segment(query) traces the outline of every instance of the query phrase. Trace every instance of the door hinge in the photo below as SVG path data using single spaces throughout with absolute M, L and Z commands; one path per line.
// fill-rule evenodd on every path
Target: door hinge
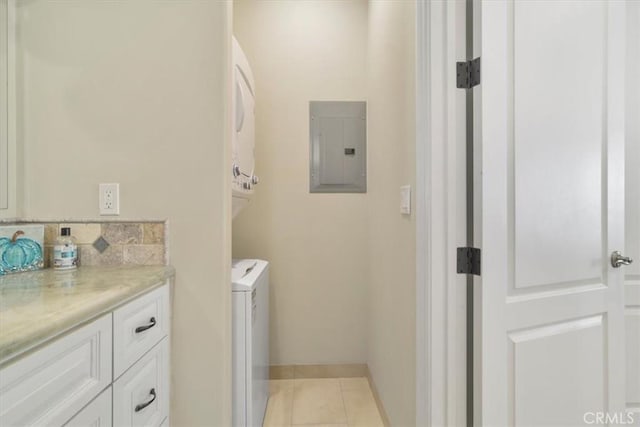
M 457 273 L 464 274 L 481 275 L 481 250 L 477 248 L 467 247 L 458 247 L 457 250 Z
M 480 84 L 480 57 L 472 60 L 457 62 L 456 64 L 457 84 L 457 88 L 469 89 Z

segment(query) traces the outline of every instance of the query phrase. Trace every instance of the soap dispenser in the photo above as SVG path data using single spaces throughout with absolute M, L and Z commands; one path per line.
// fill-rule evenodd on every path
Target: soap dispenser
M 78 253 L 76 243 L 76 239 L 71 235 L 69 227 L 63 227 L 61 230 L 61 234 L 57 238 L 54 246 L 53 257 L 53 268 L 57 270 L 69 270 L 77 268 Z

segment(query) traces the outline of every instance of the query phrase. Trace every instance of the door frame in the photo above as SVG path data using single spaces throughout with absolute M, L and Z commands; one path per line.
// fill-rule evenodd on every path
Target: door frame
M 455 62 L 465 59 L 466 29 L 466 1 L 446 2 L 418 1 L 416 6 L 416 426 L 464 426 L 466 422 L 466 300 L 466 276 L 456 274 L 456 246 L 463 246 L 466 233 L 466 216 L 465 189 L 466 174 L 464 146 L 466 139 L 465 90 L 456 89 L 455 74 Z

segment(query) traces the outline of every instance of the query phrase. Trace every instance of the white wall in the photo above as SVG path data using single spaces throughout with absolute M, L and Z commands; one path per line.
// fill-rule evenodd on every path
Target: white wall
M 399 186 L 410 183 L 415 190 L 415 3 L 408 1 L 371 1 L 369 5 L 369 180 L 369 263 L 369 287 L 368 364 L 392 426 L 415 426 L 415 304 L 415 217 L 399 215 Z
M 125 1 L 68 0 L 64 1 L 19 1 L 18 17 L 20 53 L 19 110 L 24 159 L 24 214 L 32 219 L 97 218 L 98 182 L 120 182 L 121 218 L 165 218 L 169 219 L 171 262 L 177 270 L 174 291 L 172 345 L 172 426 L 229 426 L 231 409 L 230 308 L 230 211 L 227 108 L 231 11 L 229 3 L 190 0 L 161 2 L 149 0 Z
M 332 1 L 269 1 L 242 0 L 234 2 L 234 33 L 250 61 L 256 82 L 256 173 L 262 179 L 253 202 L 233 221 L 233 256 L 243 258 L 264 258 L 271 262 L 271 364 L 287 364 L 365 363 L 366 357 L 368 274 L 366 194 L 310 194 L 308 173 L 309 155 L 308 101 L 313 100 L 366 100 L 367 4 L 366 0 Z

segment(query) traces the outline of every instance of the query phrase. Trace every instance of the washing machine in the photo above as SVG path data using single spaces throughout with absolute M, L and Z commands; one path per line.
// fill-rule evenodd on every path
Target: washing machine
M 262 427 L 269 394 L 269 265 L 267 261 L 251 259 L 233 260 L 232 267 L 232 312 L 233 354 L 233 427 Z

